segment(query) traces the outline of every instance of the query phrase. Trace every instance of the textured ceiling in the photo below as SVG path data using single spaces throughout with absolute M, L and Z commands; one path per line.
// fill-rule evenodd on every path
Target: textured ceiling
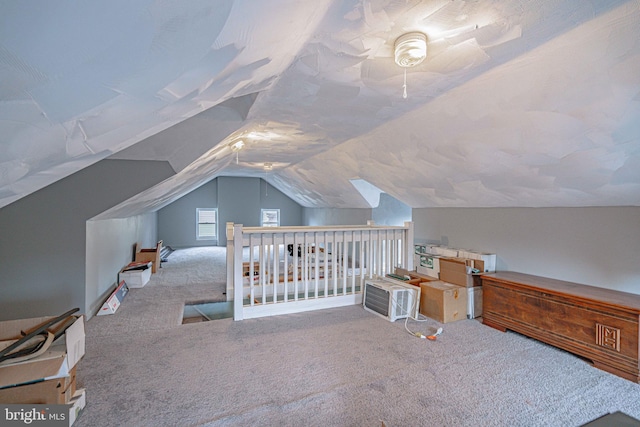
M 105 213 L 104 217 L 132 215 L 160 208 L 218 175 L 262 177 L 305 207 L 371 207 L 370 197 L 358 189 L 377 188 L 413 207 L 550 206 L 640 206 L 640 1 L 555 1 L 269 0 L 117 1 L 101 2 L 3 2 L 0 6 L 0 208 L 103 158 L 168 160 L 177 175 Z M 393 62 L 393 42 L 402 33 L 418 30 L 428 35 L 428 57 L 420 66 L 406 70 L 408 98 L 402 98 L 404 71 Z M 236 154 L 230 146 L 242 138 L 246 146 Z M 263 170 L 265 161 L 274 164 L 271 172 Z

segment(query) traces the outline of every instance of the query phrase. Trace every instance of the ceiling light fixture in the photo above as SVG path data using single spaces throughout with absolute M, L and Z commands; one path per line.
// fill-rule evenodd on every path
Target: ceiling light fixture
M 426 35 L 420 32 L 410 32 L 398 37 L 395 42 L 394 49 L 394 53 L 395 63 L 404 69 L 403 98 L 407 98 L 406 81 L 406 69 L 416 66 L 423 62 L 426 57 L 427 52 Z
M 427 52 L 426 39 L 425 34 L 418 32 L 413 32 L 402 35 L 395 41 L 395 63 L 402 67 L 413 67 L 423 62 L 426 57 Z
M 239 151 L 240 150 L 245 146 L 244 141 L 240 140 L 231 145 L 232 150 L 235 152 Z

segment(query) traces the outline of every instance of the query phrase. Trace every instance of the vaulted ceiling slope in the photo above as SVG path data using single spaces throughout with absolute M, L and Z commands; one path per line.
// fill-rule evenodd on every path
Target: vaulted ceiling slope
M 37 2 L 3 2 L 0 6 L 0 208 L 103 158 L 168 160 L 177 175 L 112 209 L 106 216 L 125 216 L 158 209 L 219 175 L 261 177 L 306 207 L 371 207 L 351 181 L 361 179 L 413 207 L 584 206 L 640 205 L 640 1 L 510 0 L 459 1 L 455 0 L 149 0 L 70 3 L 56 0 Z M 407 31 L 422 31 L 428 38 L 428 56 L 422 64 L 406 70 L 407 98 L 403 98 L 404 70 L 393 61 L 393 41 Z M 241 139 L 245 147 L 236 153 L 231 146 Z

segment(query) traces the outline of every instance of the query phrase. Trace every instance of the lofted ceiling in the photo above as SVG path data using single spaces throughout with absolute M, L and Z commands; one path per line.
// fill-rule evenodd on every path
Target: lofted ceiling
M 107 2 L 3 2 L 0 6 L 0 208 L 104 158 L 168 161 L 177 174 L 107 212 L 104 216 L 126 216 L 156 210 L 219 175 L 261 177 L 302 205 L 308 207 L 371 207 L 371 198 L 359 191 L 364 185 L 381 190 L 414 208 L 435 207 L 640 206 L 640 1 L 554 0 L 543 1 L 499 0 L 468 1 L 448 0 L 111 0 Z M 407 31 L 421 31 L 427 35 L 428 53 L 424 63 L 406 70 L 407 99 L 403 97 L 404 70 L 393 61 L 393 42 Z M 236 153 L 231 146 L 241 139 L 246 145 Z

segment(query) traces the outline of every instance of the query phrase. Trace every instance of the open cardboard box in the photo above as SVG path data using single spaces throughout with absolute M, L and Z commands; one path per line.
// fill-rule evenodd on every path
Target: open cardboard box
M 440 258 L 440 280 L 445 282 L 454 284 L 459 286 L 470 287 L 479 286 L 480 284 L 479 280 L 482 273 L 474 274 L 468 272 L 472 267 L 482 271 L 482 261 L 459 258 Z
M 0 403 L 68 403 L 72 396 L 75 388 L 75 366 L 85 353 L 85 339 L 84 316 L 80 316 L 75 321 L 52 345 L 46 352 L 36 358 L 13 364 L 6 364 L 0 365 Z M 17 339 L 21 338 L 21 332 L 30 330 L 54 317 L 42 317 L 29 319 L 13 320 L 0 322 L 0 348 L 4 348 Z M 15 401 L 18 395 L 24 395 L 25 391 L 32 402 Z M 23 389 L 15 387 L 28 387 Z
M 118 283 L 123 281 L 127 283 L 128 288 L 143 288 L 150 280 L 152 272 L 152 262 L 148 262 L 132 262 L 124 268 L 118 273 Z
M 409 282 L 419 287 L 419 283 L 424 282 L 433 281 L 438 279 L 429 276 L 416 271 L 411 271 L 398 267 L 394 269 L 396 275 L 407 276 L 410 278 Z

